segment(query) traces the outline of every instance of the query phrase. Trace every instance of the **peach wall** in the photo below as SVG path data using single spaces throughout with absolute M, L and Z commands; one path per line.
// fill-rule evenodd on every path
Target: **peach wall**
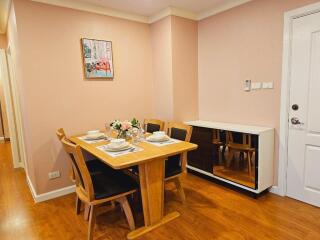
M 197 65 L 197 40 L 198 36 L 197 29 L 197 22 L 179 17 L 169 16 L 151 24 L 152 46 L 153 70 L 155 113 L 155 117 L 160 119 L 180 121 L 198 118 L 198 98 Z
M 6 35 L 2 34 L 0 34 L 0 49 L 6 49 L 7 45 L 7 42 Z
M 64 127 L 68 135 L 74 134 L 97 128 L 103 128 L 105 123 L 111 121 L 116 118 L 125 119 L 135 116 L 140 119 L 152 116 L 153 106 L 151 93 L 152 89 L 152 73 L 151 40 L 150 27 L 145 24 L 58 7 L 28 1 L 14 0 L 19 32 L 19 46 L 21 54 L 21 66 L 23 74 L 19 84 L 23 82 L 24 122 L 28 129 L 26 136 L 28 159 L 34 166 L 35 179 L 33 183 L 38 194 L 70 185 L 68 174 L 68 165 L 60 143 L 56 140 L 55 132 L 58 127 Z M 109 40 L 113 41 L 113 50 L 115 77 L 113 81 L 84 81 L 83 76 L 80 43 L 81 37 Z M 48 172 L 60 169 L 62 176 L 55 180 L 48 181 Z
M 282 58 L 283 32 L 283 15 L 285 11 L 300 7 L 318 1 L 312 0 L 256 0 L 211 17 L 199 22 L 199 119 L 238 123 L 271 126 L 276 128 L 275 147 L 275 173 L 274 180 L 277 184 L 279 123 L 280 109 L 280 89 Z M 274 82 L 274 90 L 262 90 L 254 92 L 243 92 L 243 81 L 248 78 L 255 82 Z
M 173 88 L 173 119 L 176 121 L 182 121 L 194 119 L 198 119 L 198 47 L 198 22 L 179 17 L 173 16 L 171 17 L 172 31 L 172 54 Z
M 153 93 L 154 95 L 154 117 L 159 119 L 170 120 L 173 118 L 173 94 L 172 71 L 172 45 L 171 22 L 171 17 L 169 16 L 158 21 L 150 25 L 151 32 L 152 50 L 153 77 L 154 87 Z

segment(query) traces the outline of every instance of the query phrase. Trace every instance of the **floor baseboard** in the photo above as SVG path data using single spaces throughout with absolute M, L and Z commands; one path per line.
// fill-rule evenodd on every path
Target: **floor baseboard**
M 45 201 L 52 199 L 69 194 L 75 192 L 75 185 L 73 185 L 63 188 L 52 191 L 45 193 L 41 194 L 37 194 L 35 190 L 31 181 L 27 175 L 27 182 L 33 197 L 33 198 L 36 204 L 37 203 Z
M 277 186 L 272 186 L 269 190 L 270 192 L 280 196 L 284 196 L 280 193 L 279 188 L 278 186 Z

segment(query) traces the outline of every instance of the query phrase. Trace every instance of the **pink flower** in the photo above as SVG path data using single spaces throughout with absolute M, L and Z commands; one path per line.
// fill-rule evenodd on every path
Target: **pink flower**
M 121 130 L 124 131 L 129 130 L 132 126 L 132 125 L 129 121 L 125 121 L 123 122 L 122 122 L 121 126 Z

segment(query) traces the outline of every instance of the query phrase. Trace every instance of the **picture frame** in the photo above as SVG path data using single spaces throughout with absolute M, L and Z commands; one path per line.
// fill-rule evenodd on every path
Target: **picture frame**
M 84 76 L 85 79 L 93 80 L 96 79 L 102 79 L 112 80 L 114 77 L 113 54 L 112 43 L 111 41 L 93 39 L 85 38 L 81 38 L 81 46 L 83 62 Z

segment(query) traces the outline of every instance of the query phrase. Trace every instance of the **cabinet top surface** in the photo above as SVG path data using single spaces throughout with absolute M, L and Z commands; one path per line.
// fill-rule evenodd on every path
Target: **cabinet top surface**
M 259 134 L 268 131 L 272 131 L 275 129 L 270 127 L 255 126 L 236 124 L 231 123 L 215 122 L 199 120 L 195 120 L 197 121 L 186 121 L 185 123 L 192 126 L 203 127 L 208 128 L 225 130 L 253 134 Z

